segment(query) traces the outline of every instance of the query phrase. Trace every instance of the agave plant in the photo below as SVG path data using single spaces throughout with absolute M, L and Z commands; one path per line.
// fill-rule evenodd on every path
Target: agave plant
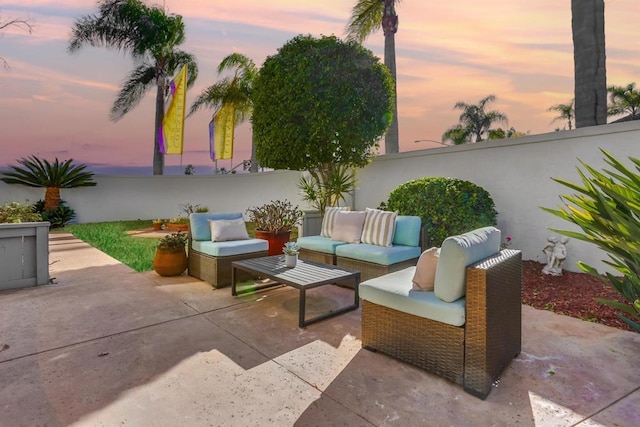
M 94 186 L 97 184 L 92 179 L 94 174 L 85 170 L 87 165 L 73 165 L 73 159 L 69 159 L 61 162 L 57 159 L 52 163 L 46 160 L 42 160 L 35 156 L 31 156 L 27 158 L 22 158 L 17 161 L 23 167 L 15 166 L 10 166 L 12 171 L 4 172 L 1 180 L 8 184 L 19 184 L 39 188 L 46 188 L 44 210 L 46 211 L 53 209 L 59 208 L 61 203 L 60 194 L 60 188 L 73 188 L 87 186 Z
M 618 275 L 607 273 L 604 280 L 610 283 L 623 297 L 629 301 L 629 305 L 607 300 L 597 299 L 602 303 L 620 310 L 628 316 L 618 314 L 619 317 L 640 333 L 640 159 L 629 157 L 635 168 L 635 172 L 628 168 L 605 150 L 601 150 L 606 157 L 605 162 L 614 169 L 601 172 L 581 162 L 590 175 L 578 169 L 583 185 L 556 178 L 552 178 L 576 192 L 572 195 L 565 195 L 561 198 L 567 203 L 565 209 L 542 209 L 575 224 L 582 229 L 583 233 L 563 230 L 552 230 L 567 236 L 595 244 L 601 249 L 608 253 L 609 259 L 602 261 L 617 271 Z M 578 266 L 584 271 L 602 279 L 596 269 L 579 261 Z

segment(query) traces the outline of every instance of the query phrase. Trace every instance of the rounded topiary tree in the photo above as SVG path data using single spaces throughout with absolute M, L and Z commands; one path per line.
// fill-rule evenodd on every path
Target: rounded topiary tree
M 309 35 L 300 35 L 287 42 L 274 56 L 267 57 L 253 85 L 253 110 L 252 121 L 258 162 L 268 168 L 308 171 L 319 189 L 335 188 L 336 177 L 344 173 L 344 167 L 361 167 L 367 164 L 374 154 L 373 150 L 390 124 L 393 106 L 393 80 L 388 70 L 372 52 L 355 42 L 344 42 L 334 36 L 315 38 Z M 320 197 L 332 197 L 321 190 Z M 324 205 L 332 205 L 329 200 Z
M 385 206 L 386 209 L 398 211 L 399 215 L 413 215 L 421 217 L 425 231 L 426 245 L 441 246 L 442 242 L 449 236 L 461 234 L 480 227 L 495 225 L 497 213 L 494 203 L 489 193 L 482 188 L 470 182 L 454 178 L 436 177 L 424 177 L 402 184 L 392 191 Z

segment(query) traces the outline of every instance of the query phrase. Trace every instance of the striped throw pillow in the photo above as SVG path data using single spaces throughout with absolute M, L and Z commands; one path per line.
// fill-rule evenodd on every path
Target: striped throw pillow
M 367 208 L 366 211 L 366 217 L 361 238 L 361 242 L 380 246 L 391 246 L 393 241 L 397 212 L 391 212 Z
M 338 212 L 343 211 L 348 211 L 351 209 L 348 207 L 327 207 L 325 210 L 325 214 L 323 218 L 321 232 L 321 236 L 331 238 L 332 236 L 333 230 Z

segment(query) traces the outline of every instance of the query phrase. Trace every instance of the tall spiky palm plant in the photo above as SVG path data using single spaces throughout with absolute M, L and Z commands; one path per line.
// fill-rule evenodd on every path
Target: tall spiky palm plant
M 385 135 L 385 153 L 397 153 L 399 149 L 399 136 L 396 87 L 397 75 L 396 71 L 395 34 L 398 29 L 398 17 L 395 10 L 395 4 L 401 2 L 398 0 L 358 0 L 352 10 L 351 16 L 347 25 L 347 39 L 357 41 L 361 43 L 371 34 L 382 28 L 385 39 L 384 50 L 384 62 L 390 71 L 394 81 L 394 104 L 392 121 Z
M 508 119 L 506 115 L 498 111 L 485 111 L 486 105 L 496 100 L 495 95 L 490 95 L 480 100 L 478 104 L 470 104 L 460 101 L 454 105 L 454 109 L 461 109 L 462 112 L 459 118 L 459 124 L 454 126 L 445 133 L 451 132 L 455 135 L 459 134 L 463 128 L 468 134 L 469 141 L 474 142 L 478 142 L 483 140 L 483 136 L 489 129 L 493 123 L 498 122 L 506 123 Z
M 158 144 L 159 132 L 164 115 L 165 103 L 165 95 L 168 89 L 168 79 L 184 65 L 188 68 L 187 87 L 191 86 L 197 78 L 198 68 L 194 56 L 176 48 L 185 41 L 184 26 L 181 15 L 167 15 L 163 9 L 156 6 L 150 7 L 139 0 L 103 0 L 98 3 L 99 13 L 83 16 L 74 22 L 68 50 L 72 53 L 78 52 L 84 45 L 106 47 L 131 54 L 137 67 L 131 71 L 117 96 L 110 113 L 111 121 L 117 121 L 139 104 L 144 96 L 155 83 L 157 89 L 154 131 L 153 175 L 162 175 L 164 170 L 164 157 Z
M 554 111 L 560 113 L 552 122 L 552 123 L 558 120 L 567 120 L 568 128 L 570 130 L 572 130 L 572 121 L 575 116 L 574 101 L 573 99 L 567 104 L 557 104 L 550 107 L 547 111 Z
M 635 89 L 635 81 L 626 86 L 617 86 L 613 85 L 608 87 L 607 90 L 609 92 L 611 104 L 608 109 L 607 114 L 610 116 L 614 116 L 627 113 L 629 114 L 632 120 L 640 119 L 640 91 Z
M 60 207 L 61 202 L 60 191 L 61 188 L 73 188 L 89 186 L 95 186 L 96 182 L 93 179 L 93 173 L 85 170 L 87 166 L 83 164 L 77 165 L 73 165 L 73 158 L 60 162 L 57 157 L 53 163 L 46 160 L 42 160 L 35 156 L 31 156 L 27 158 L 22 158 L 17 161 L 23 167 L 15 166 L 10 166 L 12 171 L 4 172 L 1 180 L 8 184 L 19 184 L 31 187 L 40 188 L 46 188 L 44 209 L 46 211 Z
M 243 54 L 233 53 L 223 59 L 217 69 L 218 74 L 228 71 L 233 72 L 233 76 L 224 78 L 211 86 L 203 90 L 193 103 L 190 110 L 189 116 L 205 106 L 214 110 L 214 116 L 222 106 L 233 106 L 235 113 L 235 124 L 239 124 L 250 118 L 253 109 L 252 92 L 253 84 L 258 72 L 258 68 L 252 60 Z M 252 144 L 250 172 L 257 172 L 258 168 L 255 156 L 255 143 L 252 135 Z

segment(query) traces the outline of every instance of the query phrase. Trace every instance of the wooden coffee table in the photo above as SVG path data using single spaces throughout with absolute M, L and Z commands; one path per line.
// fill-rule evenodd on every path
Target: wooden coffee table
M 307 260 L 298 259 L 296 267 L 292 268 L 285 268 L 284 255 L 268 257 L 254 258 L 232 262 L 231 280 L 232 286 L 232 295 L 234 296 L 276 286 L 287 285 L 298 289 L 300 293 L 299 300 L 299 327 L 305 327 L 310 324 L 359 308 L 358 286 L 360 281 L 360 272 L 340 267 Z M 354 285 L 354 304 L 317 316 L 311 319 L 305 319 L 306 297 L 306 290 L 330 284 L 341 283 L 339 282 L 352 281 Z M 236 291 L 236 269 L 248 272 L 273 281 L 268 284 L 256 286 L 248 290 Z

